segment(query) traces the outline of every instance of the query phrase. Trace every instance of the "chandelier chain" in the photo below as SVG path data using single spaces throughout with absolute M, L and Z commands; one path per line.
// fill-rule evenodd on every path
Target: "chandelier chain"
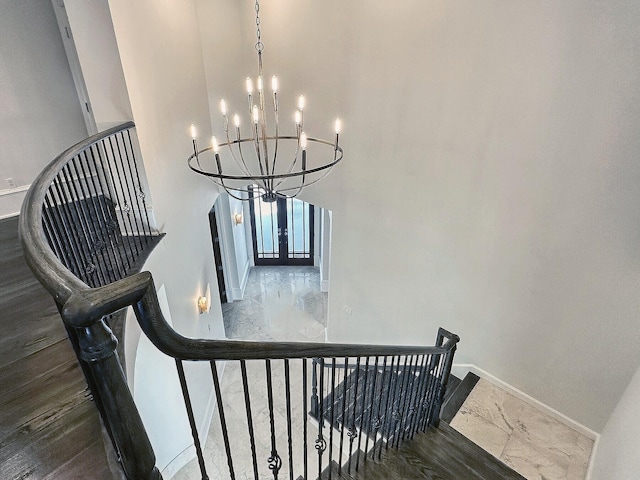
M 261 33 L 260 24 L 261 22 L 259 14 L 260 8 L 259 1 L 257 0 L 255 1 L 256 23 L 256 35 L 257 41 L 255 47 L 259 54 L 261 54 L 264 48 L 264 44 L 261 41 Z

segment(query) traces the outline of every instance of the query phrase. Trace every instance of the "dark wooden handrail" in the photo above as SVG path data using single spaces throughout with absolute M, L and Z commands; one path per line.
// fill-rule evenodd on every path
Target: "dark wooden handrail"
M 300 359 L 305 380 L 307 358 L 332 359 L 331 384 L 333 388 L 337 358 L 341 358 L 348 367 L 349 358 L 365 359 L 367 367 L 371 357 L 386 363 L 389 356 L 391 368 L 383 366 L 375 371 L 388 372 L 387 380 L 392 382 L 385 391 L 387 404 L 393 387 L 394 395 L 405 392 L 408 398 L 395 406 L 399 420 L 387 418 L 387 429 L 393 424 L 396 446 L 404 436 L 411 436 L 422 425 L 437 424 L 440 405 L 459 337 L 443 329 L 439 330 L 435 346 L 415 346 L 282 342 L 258 342 L 186 338 L 176 332 L 165 319 L 160 308 L 152 276 L 149 272 L 131 273 L 131 269 L 117 272 L 121 277 L 113 282 L 104 276 L 98 286 L 84 282 L 59 258 L 64 241 L 51 247 L 43 224 L 48 192 L 67 164 L 76 162 L 83 154 L 86 162 L 93 146 L 135 127 L 133 122 L 128 122 L 85 139 L 62 153 L 45 168 L 33 183 L 24 201 L 19 222 L 21 241 L 27 263 L 38 279 L 54 298 L 84 371 L 105 424 L 110 433 L 127 477 L 131 479 L 160 479 L 161 475 L 155 466 L 155 456 L 124 376 L 116 350 L 117 341 L 104 318 L 131 305 L 143 332 L 159 350 L 175 359 L 202 472 L 206 475 L 182 365 L 183 361 L 210 361 L 222 424 L 224 420 L 216 361 L 239 361 L 246 377 L 245 360 L 261 360 L 266 364 L 273 450 L 269 468 L 277 472 L 280 459 L 275 448 L 270 361 L 284 361 L 288 383 L 289 360 Z M 355 393 L 352 402 L 362 402 L 362 413 L 367 392 L 371 395 L 383 387 L 367 383 L 366 368 L 359 398 Z M 342 425 L 342 435 L 349 428 L 350 446 L 357 434 L 356 421 L 356 403 L 351 407 L 352 425 Z M 315 447 L 320 457 L 320 467 L 326 442 L 322 433 L 322 417 L 320 417 L 320 429 Z M 376 423 L 371 408 L 368 420 L 358 417 L 358 427 L 373 430 Z M 60 202 L 81 202 L 93 193 L 87 191 Z M 390 374 L 401 375 L 403 371 L 410 373 L 394 383 Z M 249 391 L 244 377 L 245 399 L 249 403 Z M 343 421 L 349 412 L 343 401 L 342 412 Z M 233 469 L 227 443 L 227 455 L 231 473 Z M 419 421 L 415 413 L 419 410 L 426 413 Z M 287 389 L 287 410 L 290 417 L 289 393 Z M 321 392 L 324 378 L 322 372 L 319 379 Z M 90 225 L 84 233 L 95 233 Z M 347 394 L 345 373 L 344 379 L 345 399 Z M 375 427 L 374 438 L 378 436 L 379 427 Z M 289 449 L 291 449 L 291 434 L 289 430 Z M 71 178 L 71 190 L 76 179 Z M 399 364 L 404 356 L 404 368 Z M 248 418 L 251 407 L 247 402 Z M 358 390 L 358 376 L 354 387 Z

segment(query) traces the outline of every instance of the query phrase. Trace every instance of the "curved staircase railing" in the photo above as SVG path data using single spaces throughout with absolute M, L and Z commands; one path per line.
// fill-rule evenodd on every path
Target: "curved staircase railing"
M 186 338 L 173 330 L 162 315 L 150 272 L 137 273 L 143 258 L 159 236 L 150 226 L 143 186 L 138 171 L 133 123 L 127 123 L 86 139 L 62 153 L 34 180 L 23 205 L 20 221 L 21 239 L 27 262 L 40 282 L 54 297 L 124 471 L 128 479 L 161 479 L 154 453 L 127 384 L 116 349 L 117 341 L 109 325 L 109 315 L 131 306 L 144 333 L 159 350 L 174 358 L 202 479 L 240 476 L 241 472 L 249 478 L 331 478 L 334 464 L 357 470 L 360 462 L 379 456 L 383 448 L 392 448 L 438 422 L 440 409 L 459 337 L 440 328 L 434 346 L 395 346 L 282 342 L 253 342 Z M 220 426 L 209 438 L 197 429 L 185 364 L 209 364 Z M 203 442 L 209 441 L 209 454 L 203 451 Z M 207 463 L 205 457 L 219 460 Z

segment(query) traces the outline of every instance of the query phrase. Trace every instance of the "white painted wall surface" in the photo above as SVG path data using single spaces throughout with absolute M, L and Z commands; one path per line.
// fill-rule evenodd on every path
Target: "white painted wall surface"
M 17 2 L 7 1 L 0 3 L 0 217 L 18 214 L 25 192 L 21 187 L 28 186 L 45 165 L 66 148 L 86 137 L 87 133 L 52 6 L 48 1 L 27 0 Z M 6 178 L 13 178 L 18 189 L 14 189 L 6 182 Z
M 640 98 L 637 94 L 640 75 L 640 5 L 636 2 L 521 1 L 343 1 L 303 2 L 280 0 L 261 4 L 265 76 L 279 75 L 282 119 L 300 93 L 307 95 L 306 126 L 313 135 L 330 137 L 333 117 L 343 117 L 345 159 L 326 180 L 304 191 L 300 198 L 333 211 L 333 228 L 329 331 L 330 340 L 385 343 L 432 342 L 440 325 L 462 336 L 457 362 L 475 364 L 592 429 L 601 431 L 640 362 L 639 283 L 640 179 Z M 253 3 L 223 0 L 210 7 L 223 12 L 237 6 L 243 44 L 240 50 L 226 43 L 230 33 L 215 28 L 222 20 L 208 15 L 212 28 L 205 33 L 205 62 L 211 98 L 239 91 L 242 106 L 242 78 L 254 72 Z M 614 343 L 618 365 L 612 369 L 608 360 Z M 619 332 L 625 332 L 625 342 L 619 342 Z
M 196 301 L 198 296 L 204 294 L 208 282 L 216 292 L 217 282 L 213 263 L 208 213 L 218 193 L 208 181 L 194 174 L 186 166 L 186 159 L 190 153 L 189 124 L 198 124 L 201 138 L 211 138 L 210 120 L 196 9 L 194 1 L 160 4 L 153 0 L 131 2 L 124 0 L 110 0 L 109 5 L 124 76 L 154 204 L 154 211 L 158 228 L 167 235 L 153 252 L 145 266 L 153 275 L 157 285 L 165 284 L 175 329 L 183 335 L 196 338 L 219 338 L 224 336 L 219 298 L 213 295 L 210 313 L 199 316 Z M 183 447 L 167 428 L 153 440 L 154 449 L 164 452 L 162 458 L 158 457 L 158 465 L 166 465 L 183 452 Z M 191 391 L 196 419 L 200 426 L 209 415 L 210 385 L 196 384 Z M 158 382 L 157 378 L 140 378 L 140 370 L 136 368 L 135 382 L 137 386 L 150 382 Z M 137 333 L 127 330 L 127 341 L 137 345 Z M 168 419 L 155 416 L 150 422 L 162 424 Z M 175 374 L 175 370 L 166 370 L 165 375 L 169 378 Z
M 640 478 L 640 408 L 640 369 L 638 369 L 626 389 L 603 430 L 599 441 L 592 473 L 590 480 L 630 480 Z
M 91 102 L 91 106 L 98 130 L 102 131 L 112 126 L 132 120 L 132 112 L 112 23 L 108 2 L 101 0 L 64 0 L 68 18 L 72 28 L 72 36 L 76 46 L 77 53 L 82 69 L 82 73 Z

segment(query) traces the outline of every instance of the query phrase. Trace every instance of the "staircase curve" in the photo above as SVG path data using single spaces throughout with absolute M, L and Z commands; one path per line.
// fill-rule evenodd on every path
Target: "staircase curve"
M 433 346 L 366 345 L 283 342 L 254 342 L 187 338 L 174 331 L 162 315 L 151 273 L 139 271 L 146 254 L 163 236 L 150 223 L 134 124 L 129 122 L 92 136 L 63 152 L 42 171 L 27 193 L 20 216 L 20 235 L 26 261 L 38 279 L 54 299 L 126 478 L 133 480 L 161 479 L 152 447 L 126 381 L 113 331 L 114 315 L 131 306 L 143 332 L 158 349 L 174 359 L 192 435 L 201 478 L 219 478 L 221 463 L 228 478 L 333 478 L 360 470 L 373 473 L 380 461 L 429 431 L 438 430 L 440 411 L 459 337 L 440 328 Z M 185 369 L 195 362 L 209 369 L 216 397 L 222 455 L 212 464 L 205 456 L 194 416 Z M 229 392 L 221 386 L 221 369 L 238 372 L 237 390 Z M 441 478 L 423 476 L 405 478 Z

